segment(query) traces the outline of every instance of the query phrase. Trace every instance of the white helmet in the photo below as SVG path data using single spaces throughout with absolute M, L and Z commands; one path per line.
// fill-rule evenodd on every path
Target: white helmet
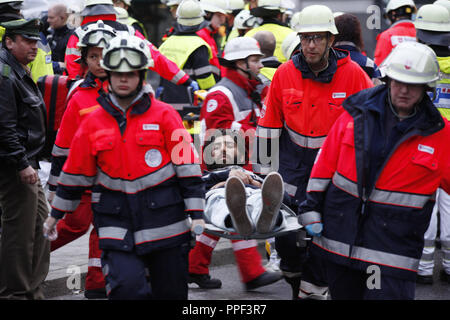
M 436 83 L 439 79 L 439 66 L 436 55 L 432 49 L 426 45 L 416 42 L 403 42 L 396 46 L 384 61 L 380 67 L 383 73 L 388 77 L 403 83 L 416 84 L 426 84 L 431 87 L 435 87 Z
M 179 5 L 176 12 L 177 21 L 180 25 L 187 26 L 191 26 L 200 25 L 204 21 L 204 17 L 205 13 L 200 4 L 198 0 L 183 0 Z
M 284 56 L 288 59 L 290 59 L 295 48 L 297 48 L 300 44 L 300 37 L 297 32 L 291 32 L 283 41 L 281 47 L 282 52 Z
M 230 61 L 234 61 L 238 60 L 245 59 L 252 55 L 256 55 L 263 56 L 263 55 L 260 49 L 260 46 L 257 40 L 251 37 L 238 37 L 230 40 L 225 46 L 223 59 Z
M 438 0 L 433 3 L 433 4 L 438 5 L 440 5 L 444 7 L 448 10 L 448 11 L 450 15 L 450 0 Z
M 113 4 L 112 0 L 85 0 L 85 6 L 83 10 L 81 11 L 80 15 L 83 16 L 90 16 L 108 14 L 116 14 Z
M 102 57 L 100 64 L 103 69 L 114 72 L 127 72 L 147 69 L 154 66 L 154 61 L 152 59 L 148 41 L 139 38 L 135 36 L 126 35 L 122 35 L 114 38 L 109 42 L 103 50 Z
M 200 3 L 203 10 L 207 12 L 216 12 L 224 14 L 228 14 L 232 12 L 229 10 L 226 1 L 222 0 L 200 0 Z
M 117 17 L 117 21 L 123 24 L 127 24 L 127 20 L 129 16 L 129 14 L 127 10 L 123 8 L 119 7 L 114 7 L 117 13 L 116 15 Z
M 115 29 L 106 24 L 102 20 L 99 20 L 95 23 L 93 23 L 80 27 L 81 31 L 77 45 L 78 48 L 90 46 L 95 47 L 105 48 L 106 44 L 117 35 Z
M 289 24 L 290 28 L 297 32 L 299 28 L 300 22 L 301 11 L 297 11 L 299 12 L 295 12 L 292 16 Z
M 269 10 L 273 10 L 284 11 L 284 8 L 281 0 L 258 0 L 257 3 L 257 7 L 262 8 Z
M 406 6 L 410 7 L 414 10 L 410 13 L 412 13 L 416 11 L 416 7 L 414 1 L 412 0 L 390 0 L 386 7 L 385 12 L 388 13 L 401 7 Z
M 249 29 L 258 27 L 261 24 L 262 20 L 261 18 L 258 18 L 252 15 L 251 14 L 249 10 L 243 10 L 235 17 L 234 22 L 234 27 L 237 29 Z
M 298 26 L 296 31 L 300 33 L 315 32 L 329 32 L 335 35 L 339 33 L 335 25 L 333 13 L 327 6 L 321 5 L 311 5 L 304 8 L 300 13 Z
M 178 5 L 181 3 L 181 0 L 169 0 L 164 4 L 168 7 Z
M 245 4 L 244 0 L 228 0 L 228 4 L 227 9 L 231 11 L 238 10 L 243 10 L 245 8 Z
M 441 32 L 450 32 L 450 16 L 449 12 L 439 5 L 433 4 L 425 4 L 418 10 L 415 22 L 414 22 L 416 29 Z

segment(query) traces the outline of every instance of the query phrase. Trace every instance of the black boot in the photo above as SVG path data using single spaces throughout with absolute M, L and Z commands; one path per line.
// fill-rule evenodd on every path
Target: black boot
M 208 274 L 199 274 L 189 273 L 188 283 L 196 283 L 200 288 L 207 289 L 214 289 L 221 288 L 222 283 L 221 280 L 213 278 Z
M 290 284 L 292 291 L 292 300 L 299 300 L 299 293 L 300 287 L 301 277 L 288 277 L 284 276 L 284 278 L 286 281 L 286 282 Z

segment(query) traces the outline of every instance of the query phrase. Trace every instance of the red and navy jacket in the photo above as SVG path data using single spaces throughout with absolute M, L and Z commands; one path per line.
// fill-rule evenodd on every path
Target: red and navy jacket
M 260 174 L 266 174 L 271 170 L 277 170 L 283 177 L 286 192 L 293 197 L 293 205 L 297 205 L 304 200 L 307 182 L 318 150 L 322 145 L 331 127 L 343 111 L 342 104 L 347 97 L 359 91 L 373 86 L 371 80 L 358 64 L 351 60 L 348 52 L 331 48 L 328 68 L 316 76 L 311 72 L 301 52 L 294 55 L 291 60 L 281 65 L 276 71 L 270 86 L 268 95 L 264 102 L 256 133 L 255 148 L 265 144 L 269 153 L 273 148 L 275 153 L 267 155 L 266 162 L 262 160 L 264 151 L 254 149 L 253 172 Z M 277 148 L 273 145 L 278 143 Z
M 299 221 L 304 225 L 316 222 L 323 222 L 323 231 L 321 237 L 313 237 L 311 252 L 342 265 L 366 271 L 368 266 L 376 265 L 380 267 L 382 274 L 414 281 L 424 245 L 424 234 L 428 227 L 434 203 L 435 192 L 439 186 L 450 193 L 450 150 L 447 144 L 450 138 L 450 126 L 442 117 L 426 95 L 420 104 L 420 109 L 414 118 L 404 124 L 405 120 L 398 122 L 394 128 L 400 133 L 393 144 L 384 155 L 380 166 L 370 150 L 376 150 L 375 144 L 381 149 L 389 142 L 392 135 L 383 134 L 382 118 L 384 113 L 391 112 L 387 103 L 388 88 L 384 85 L 360 92 L 348 98 L 344 103 L 345 112 L 336 122 L 329 134 L 318 156 L 309 180 L 307 190 L 307 200 L 299 207 Z M 377 168 L 373 180 L 369 176 L 375 166 Z
M 127 32 L 147 41 L 149 46 L 152 58 L 154 61 L 154 67 L 149 68 L 149 69 L 158 73 L 159 75 L 175 84 L 183 84 L 188 81 L 191 82 L 190 78 L 184 71 L 180 70 L 176 64 L 168 59 L 158 51 L 158 50 L 153 44 L 146 40 L 144 36 L 138 31 L 136 31 L 133 27 L 122 24 L 116 21 L 116 15 L 98 15 L 96 16 L 88 16 L 83 19 L 81 26 L 76 29 L 69 39 L 66 50 L 65 58 L 66 68 L 70 79 L 75 79 L 78 77 L 83 77 L 86 70 L 82 70 L 80 63 L 74 62 L 82 55 L 77 47 L 79 39 L 78 34 L 82 26 L 90 24 L 100 20 L 120 32 Z
M 200 166 L 195 154 L 191 136 L 184 128 L 181 118 L 172 106 L 154 99 L 152 95 L 143 90 L 140 95 L 125 112 L 113 102 L 114 96 L 103 94 L 97 99 L 101 107 L 90 113 L 82 122 L 72 142 L 69 155 L 59 179 L 56 195 L 52 204 L 51 216 L 61 218 L 67 213 L 75 211 L 85 190 L 92 189 L 92 206 L 94 214 L 94 225 L 98 232 L 100 248 L 128 251 L 136 250 L 137 254 L 145 254 L 157 249 L 179 245 L 190 240 L 190 224 L 189 217 L 202 220 L 203 216 L 205 190 Z
M 233 69 L 224 68 L 226 72 L 223 79 L 209 90 L 207 95 L 202 105 L 200 119 L 204 120 L 205 129 L 213 129 L 218 128 L 231 129 L 235 131 L 243 130 L 244 132 L 249 129 L 255 129 L 260 115 L 261 101 L 266 90 L 264 90 L 265 86 L 254 80 L 250 80 L 246 78 Z
M 99 95 L 99 90 L 107 91 L 108 81 L 101 81 L 92 74 L 93 73 L 88 72 L 84 80 L 74 91 L 69 98 L 66 109 L 61 122 L 52 151 L 52 164 L 48 182 L 50 191 L 56 191 L 57 181 L 69 153 L 70 146 L 73 138 L 83 119 L 91 112 L 100 107 L 97 101 Z
M 381 33 L 376 38 L 377 42 L 374 55 L 374 61 L 376 65 L 381 66 L 382 63 L 390 53 L 394 47 L 403 42 L 408 41 L 416 41 L 416 30 L 413 22 L 409 20 L 401 20 L 391 25 L 388 29 Z

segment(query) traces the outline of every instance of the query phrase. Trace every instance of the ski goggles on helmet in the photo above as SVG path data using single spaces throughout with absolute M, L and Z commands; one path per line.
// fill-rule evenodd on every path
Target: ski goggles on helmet
M 114 70 L 119 69 L 122 63 L 126 63 L 131 69 L 137 70 L 146 68 L 148 63 L 148 59 L 143 52 L 136 49 L 130 48 L 118 48 L 107 52 L 103 58 L 103 63 L 106 68 L 110 70 Z
M 109 41 L 117 35 L 112 31 L 106 30 L 91 30 L 93 31 L 89 31 L 85 34 L 83 36 L 79 43 L 79 46 L 86 46 L 99 47 L 104 48 Z

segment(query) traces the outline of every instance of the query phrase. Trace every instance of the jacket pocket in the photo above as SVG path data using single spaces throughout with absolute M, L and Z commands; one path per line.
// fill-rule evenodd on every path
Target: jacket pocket
M 104 192 L 106 193 L 101 193 L 99 202 L 95 203 L 91 203 L 94 210 L 98 212 L 103 214 L 114 215 L 119 215 L 123 208 L 125 202 L 122 196 L 116 193 L 112 193 Z
M 411 161 L 415 164 L 428 169 L 434 171 L 438 169 L 438 162 L 434 154 L 434 149 L 432 154 L 426 151 L 417 150 L 412 156 Z M 433 148 L 429 147 L 423 147 L 426 148 L 431 148 L 430 150 Z M 419 145 L 419 149 L 420 147 L 422 145 Z
M 111 150 L 114 148 L 115 144 L 115 140 L 113 136 L 103 136 L 98 138 L 94 141 L 92 151 L 93 155 L 96 155 L 100 152 Z
M 170 206 L 176 205 L 182 203 L 183 199 L 177 187 L 165 187 L 167 188 L 148 189 L 146 198 L 148 207 L 152 209 L 157 209 Z

